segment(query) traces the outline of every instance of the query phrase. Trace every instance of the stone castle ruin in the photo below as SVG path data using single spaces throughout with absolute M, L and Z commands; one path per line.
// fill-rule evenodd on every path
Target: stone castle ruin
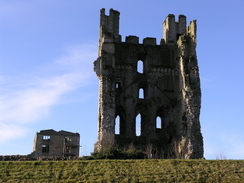
M 34 141 L 33 151 L 29 156 L 33 158 L 46 157 L 79 157 L 80 139 L 80 134 L 78 133 L 74 133 L 62 130 L 60 131 L 56 131 L 52 129 L 48 129 L 50 130 L 42 130 L 38 133 L 37 131 Z
M 160 45 L 156 43 L 156 38 L 147 37 L 143 39 L 143 43 L 139 43 L 139 38 L 135 36 L 127 36 L 124 43 L 121 39 L 119 32 L 119 12 L 111 9 L 109 16 L 105 15 L 105 9 L 101 9 L 100 26 L 99 53 L 98 59 L 94 63 L 94 69 L 100 81 L 99 111 L 98 120 L 98 140 L 95 145 L 95 151 L 100 151 L 108 147 L 116 147 L 122 149 L 127 149 L 132 143 L 134 148 L 141 150 L 146 151 L 148 147 L 152 148 L 151 154 L 159 155 L 164 158 L 175 157 L 190 159 L 199 158 L 203 158 L 203 140 L 201 132 L 199 119 L 201 102 L 201 95 L 199 73 L 196 51 L 196 21 L 191 21 L 188 27 L 186 25 L 186 17 L 180 14 L 177 22 L 175 16 L 170 13 L 166 18 L 163 24 L 164 39 L 161 39 Z

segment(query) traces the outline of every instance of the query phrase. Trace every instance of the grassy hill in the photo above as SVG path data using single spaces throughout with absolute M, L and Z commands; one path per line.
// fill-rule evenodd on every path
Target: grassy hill
M 0 182 L 11 182 L 15 183 L 20 182 L 79 182 L 212 182 L 231 182 L 233 183 L 244 182 L 244 160 L 164 160 L 154 159 L 148 160 L 144 159 L 142 160 L 87 160 L 78 161 L 80 160 L 72 161 L 0 161 Z

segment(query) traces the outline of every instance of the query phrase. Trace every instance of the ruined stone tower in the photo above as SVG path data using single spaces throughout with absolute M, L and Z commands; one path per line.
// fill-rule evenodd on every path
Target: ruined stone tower
M 168 157 L 193 158 L 203 158 L 203 140 L 200 128 L 199 116 L 200 112 L 201 100 L 200 82 L 196 52 L 196 21 L 191 21 L 189 26 L 186 28 L 186 16 L 180 15 L 178 21 L 175 21 L 175 16 L 171 14 L 167 16 L 163 24 L 164 39 L 161 39 L 159 46 L 156 42 L 156 38 L 144 38 L 143 43 L 139 43 L 139 38 L 135 36 L 128 36 L 123 43 L 119 34 L 119 12 L 111 9 L 109 16 L 105 15 L 105 9 L 101 9 L 100 21 L 99 57 L 94 63 L 94 69 L 100 81 L 99 111 L 98 120 L 98 140 L 95 145 L 95 152 L 111 146 L 115 146 L 122 149 L 127 148 L 131 143 L 136 148 L 145 151 L 149 144 L 153 147 L 152 154 L 166 158 Z M 115 127 L 119 125 L 119 129 L 116 133 Z

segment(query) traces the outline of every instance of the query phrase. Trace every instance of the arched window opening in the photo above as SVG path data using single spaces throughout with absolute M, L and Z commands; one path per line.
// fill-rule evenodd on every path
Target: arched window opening
M 139 90 L 139 99 L 144 99 L 144 90 L 145 89 L 141 88 Z
M 136 118 L 136 136 L 140 136 L 141 134 L 141 114 L 138 114 Z
M 137 72 L 139 73 L 143 73 L 143 63 L 140 59 L 137 63 Z
M 119 135 L 120 133 L 120 117 L 118 114 L 115 120 L 115 134 Z
M 156 128 L 158 129 L 162 129 L 162 121 L 161 117 L 158 116 L 156 119 Z

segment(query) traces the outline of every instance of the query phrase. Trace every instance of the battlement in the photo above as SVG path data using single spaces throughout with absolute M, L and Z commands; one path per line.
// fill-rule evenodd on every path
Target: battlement
M 143 45 L 156 45 L 156 38 L 146 37 L 148 38 L 144 38 L 143 41 Z
M 196 21 L 191 21 L 189 26 L 187 28 L 186 23 L 186 16 L 182 15 L 178 15 L 178 21 L 175 21 L 175 15 L 171 14 L 169 14 L 163 23 L 163 35 L 164 39 L 161 40 L 160 45 L 168 44 L 172 44 L 176 43 L 179 37 L 184 34 L 194 37 L 196 36 Z M 121 37 L 119 34 L 119 19 L 120 14 L 118 11 L 111 9 L 110 8 L 109 15 L 105 15 L 105 10 L 104 8 L 100 10 L 100 41 L 103 42 L 121 42 Z M 138 44 L 139 44 L 139 38 L 136 36 L 127 36 L 125 42 L 129 43 Z M 156 39 L 154 38 L 144 38 L 142 44 L 147 45 L 156 45 Z
M 120 13 L 119 12 L 112 9 L 110 9 L 110 11 L 109 15 L 105 15 L 105 9 L 103 8 L 100 13 L 100 37 L 108 37 L 108 34 L 111 39 L 110 35 L 111 36 L 116 39 L 119 39 L 119 17 Z
M 126 36 L 126 38 L 125 42 L 128 43 L 139 44 L 139 37 L 135 36 Z M 143 41 L 143 43 L 141 44 L 146 45 L 156 45 L 156 38 L 146 37 L 148 38 L 144 38 Z
M 139 37 L 135 36 L 133 36 L 129 35 L 131 36 L 126 36 L 126 38 L 125 42 L 129 43 L 138 44 L 139 44 Z
M 186 33 L 186 17 L 183 15 L 179 15 L 178 17 L 178 21 L 175 21 L 175 15 L 171 14 L 169 14 L 166 18 L 163 24 L 164 37 L 166 44 L 171 43 L 175 43 L 180 35 L 184 35 L 182 34 Z

